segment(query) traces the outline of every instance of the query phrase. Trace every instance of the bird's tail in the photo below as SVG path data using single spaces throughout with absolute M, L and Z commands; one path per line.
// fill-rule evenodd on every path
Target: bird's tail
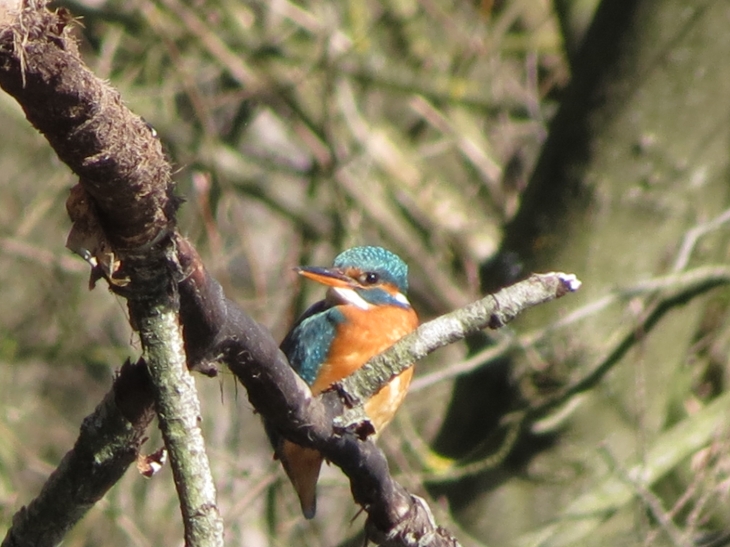
M 302 512 L 307 519 L 312 519 L 316 512 L 316 487 L 323 459 L 321 453 L 314 449 L 305 448 L 284 439 L 277 453 L 288 476 L 296 491 L 300 501 Z

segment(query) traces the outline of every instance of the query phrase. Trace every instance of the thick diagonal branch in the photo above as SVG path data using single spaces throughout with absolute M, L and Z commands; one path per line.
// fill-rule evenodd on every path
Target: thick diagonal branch
M 129 299 L 132 320 L 136 328 L 145 330 L 155 303 L 171 298 L 162 313 L 168 318 L 178 291 L 180 315 L 188 366 L 213 373 L 213 361 L 221 360 L 239 377 L 256 409 L 285 436 L 303 445 L 316 447 L 331 461 L 342 468 L 350 479 L 355 500 L 367 509 L 369 537 L 391 545 L 417 545 L 426 537 L 435 545 L 455 545 L 457 541 L 435 523 L 426 506 L 391 478 L 383 453 L 346 427 L 335 428 L 335 419 L 343 410 L 343 400 L 335 390 L 315 399 L 304 382 L 294 373 L 269 332 L 224 296 L 219 284 L 208 275 L 193 247 L 173 231 L 177 201 L 172 194 L 170 167 L 162 155 L 160 144 L 144 122 L 124 108 L 117 93 L 95 77 L 85 68 L 67 31 L 69 16 L 62 11 L 53 14 L 45 10 L 42 3 L 27 3 L 18 24 L 0 30 L 0 85 L 22 105 L 29 119 L 47 138 L 59 155 L 80 177 L 80 186 L 73 194 L 68 207 L 74 221 L 73 248 L 95 265 L 96 275 L 105 277 L 115 291 Z M 379 389 L 399 367 L 408 366 L 406 360 L 372 377 L 370 365 L 350 379 L 355 389 L 343 399 L 351 405 Z M 456 330 L 445 335 L 440 344 L 455 340 L 470 330 L 490 325 L 479 321 L 468 327 L 459 319 Z M 524 308 L 524 303 L 511 307 L 504 298 L 499 305 L 512 316 Z M 558 296 L 566 287 L 558 283 L 552 292 L 543 293 L 543 299 Z M 494 327 L 506 322 L 493 311 L 488 312 Z M 153 336 L 143 337 L 146 349 L 154 355 Z M 431 346 L 423 345 L 410 356 L 411 362 Z M 74 484 L 65 482 L 58 495 Z M 154 381 L 160 397 L 161 378 Z M 111 483 L 95 492 L 100 497 Z M 87 508 L 80 506 L 76 518 Z M 55 489 L 61 480 L 48 486 Z M 475 308 L 465 311 L 469 317 Z
M 14 25 L 0 29 L 0 86 L 19 101 L 31 123 L 44 134 L 62 159 L 80 176 L 80 188 L 74 192 L 68 205 L 74 224 L 70 245 L 95 265 L 96 275 L 106 277 L 113 289 L 129 299 L 132 321 L 145 322 L 145 315 L 137 309 L 171 291 L 170 276 L 180 272 L 169 251 L 177 201 L 173 198 L 169 164 L 164 160 L 159 143 L 144 122 L 124 108 L 117 93 L 95 77 L 85 67 L 68 32 L 69 15 L 63 11 L 49 13 L 42 2 L 28 2 Z M 255 407 L 291 438 L 320 446 L 329 459 L 342 466 L 351 477 L 357 500 L 366 506 L 381 530 L 409 532 L 404 515 L 423 514 L 402 487 L 390 478 L 383 454 L 370 443 L 349 434 L 333 441 L 332 420 L 340 401 L 332 395 L 328 405 L 313 397 L 306 386 L 291 369 L 268 332 L 228 300 L 198 262 L 183 264 L 186 275 L 180 284 L 181 321 L 188 338 L 189 363 L 196 365 L 213 355 L 222 357 L 244 384 Z M 426 517 L 423 530 L 432 534 L 438 528 Z M 202 327 L 203 340 L 193 340 L 194 325 Z M 277 414 L 279 408 L 291 412 L 285 421 Z M 424 531 L 412 529 L 410 536 L 421 537 Z
M 115 289 L 129 299 L 131 324 L 139 329 L 144 349 L 148 356 L 159 421 L 170 453 L 182 508 L 187 545 L 222 545 L 222 530 L 201 433 L 197 425 L 199 412 L 193 383 L 180 381 L 180 363 L 187 376 L 179 327 L 160 318 L 177 316 L 177 300 L 173 297 L 176 281 L 171 237 L 178 200 L 174 197 L 170 166 L 164 157 L 160 143 L 143 120 L 123 106 L 118 93 L 93 75 L 81 60 L 69 29 L 70 16 L 63 10 L 52 13 L 45 9 L 45 2 L 28 1 L 11 25 L 0 28 L 0 86 L 19 101 L 29 121 L 46 137 L 60 158 L 81 178 L 67 205 L 75 224 L 68 244 L 96 267 L 98 275 L 106 277 Z M 62 503 L 85 486 L 64 480 L 51 480 L 47 486 Z M 82 503 L 67 511 L 76 521 L 91 505 Z M 91 497 L 97 499 L 114 483 L 108 483 Z M 88 448 L 78 443 L 73 453 L 81 453 Z M 138 444 L 128 444 L 128 450 L 135 453 Z M 61 466 L 55 477 L 67 476 Z M 155 343 L 161 339 L 167 342 L 163 347 Z M 174 427 L 179 419 L 186 427 Z M 174 381 L 174 388 L 163 389 Z M 75 475 L 73 481 L 85 480 Z

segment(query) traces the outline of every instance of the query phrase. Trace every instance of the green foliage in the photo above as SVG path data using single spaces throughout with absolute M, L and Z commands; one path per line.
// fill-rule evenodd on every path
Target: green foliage
M 121 2 L 65 4 L 82 19 L 77 31 L 87 64 L 118 88 L 124 101 L 157 130 L 177 171 L 178 193 L 186 198 L 179 221 L 229 295 L 280 338 L 305 305 L 320 296 L 315 287 L 301 286 L 290 268 L 300 264 L 327 265 L 341 249 L 358 244 L 382 244 L 410 264 L 410 299 L 425 319 L 465 304 L 482 294 L 483 268 L 500 246 L 505 225 L 513 218 L 573 65 L 562 46 L 583 33 L 584 11 L 572 17 L 566 2 L 442 2 L 407 0 L 311 2 Z M 726 385 L 729 330 L 726 289 L 716 289 L 714 304 L 699 299 L 648 328 L 641 315 L 661 291 L 639 291 L 606 304 L 601 299 L 612 290 L 667 271 L 684 232 L 728 206 L 722 180 L 713 187 L 700 176 L 706 160 L 665 144 L 676 130 L 653 133 L 649 124 L 630 133 L 608 132 L 593 150 L 599 171 L 586 174 L 590 206 L 567 216 L 578 229 L 541 268 L 582 268 L 583 298 L 545 307 L 501 337 L 499 363 L 493 354 L 465 362 L 467 356 L 490 350 L 482 338 L 443 351 L 418 366 L 417 378 L 436 372 L 443 376 L 411 393 L 403 414 L 380 439 L 398 479 L 414 493 L 427 497 L 439 520 L 467 545 L 665 544 L 727 530 Z M 101 286 L 87 292 L 88 267 L 62 248 L 69 225 L 63 203 L 75 180 L 5 94 L 0 95 L 0 420 L 0 530 L 19 507 L 29 501 L 75 439 L 81 419 L 103 398 L 116 367 L 140 349 L 127 322 L 125 305 Z M 362 528 L 344 477 L 334 467 L 323 471 L 318 520 L 306 523 L 253 411 L 229 374 L 214 380 L 198 377 L 205 433 L 229 545 L 334 545 Z M 64 545 L 168 545 L 180 543 L 182 527 L 169 468 L 148 481 L 131 470 L 71 533 Z M 510 419 L 584 376 L 633 327 L 639 344 L 605 370 L 608 376 L 511 436 Z M 725 260 L 727 239 L 714 231 L 697 246 L 693 264 Z M 620 153 L 633 154 L 641 169 L 609 163 Z M 537 256 L 555 242 L 553 233 L 534 243 Z M 159 434 L 152 432 L 148 453 L 160 447 Z M 575 510 L 596 509 L 587 519 Z M 643 111 L 632 102 L 629 114 Z

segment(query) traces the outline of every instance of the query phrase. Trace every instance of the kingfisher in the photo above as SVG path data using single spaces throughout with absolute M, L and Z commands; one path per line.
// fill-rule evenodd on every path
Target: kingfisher
M 297 321 L 280 346 L 294 369 L 309 386 L 315 397 L 363 366 L 369 359 L 385 350 L 418 326 L 418 318 L 407 298 L 407 265 L 395 254 L 381 247 L 363 246 L 348 249 L 337 256 L 332 267 L 300 267 L 295 270 L 302 276 L 328 286 L 325 298 L 311 306 Z M 322 454 L 315 449 L 304 448 L 269 431 L 276 456 L 281 462 L 298 495 L 304 516 L 309 519 L 314 517 L 316 510 L 316 487 L 323 459 Z M 413 373 L 411 365 L 372 396 L 364 405 L 364 410 L 374 427 L 376 435 L 391 421 L 397 409 L 403 401 Z

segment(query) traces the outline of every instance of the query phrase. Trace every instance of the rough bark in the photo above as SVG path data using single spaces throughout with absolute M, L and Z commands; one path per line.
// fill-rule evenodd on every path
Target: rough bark
M 68 452 L 32 503 L 20 509 L 13 518 L 13 525 L 2 543 L 2 547 L 51 547 L 59 544 L 65 535 L 86 513 L 121 477 L 137 457 L 148 426 L 153 417 L 153 396 L 144 361 L 133 364 L 127 361 L 122 367 L 112 389 L 92 414 L 84 420 L 75 447 Z
M 181 420 L 188 423 L 187 432 L 195 429 L 195 404 L 183 404 L 192 415 L 183 418 L 168 404 L 170 392 L 182 391 L 187 381 L 171 386 L 158 372 L 158 365 L 189 380 L 179 361 L 181 342 L 174 319 L 179 293 L 180 319 L 189 366 L 214 374 L 213 360 L 222 360 L 245 386 L 253 406 L 289 438 L 301 444 L 315 447 L 350 476 L 354 498 L 368 513 L 367 536 L 386 545 L 456 545 L 456 540 L 435 522 L 424 502 L 411 495 L 391 477 L 384 455 L 354 427 L 336 425 L 335 419 L 357 395 L 340 397 L 342 388 L 316 399 L 289 366 L 269 333 L 224 296 L 219 284 L 207 274 L 194 249 L 174 232 L 175 211 L 179 201 L 173 195 L 169 166 L 153 131 L 139 118 L 124 108 L 117 94 L 94 77 L 82 63 L 66 29 L 71 18 L 62 9 L 55 14 L 45 11 L 42 3 L 29 3 L 21 14 L 21 24 L 0 33 L 0 85 L 20 102 L 28 117 L 81 179 L 67 203 L 74 226 L 68 245 L 94 265 L 92 282 L 103 276 L 114 291 L 128 299 L 133 326 L 139 330 L 149 361 L 158 414 L 162 420 Z M 453 334 L 444 329 L 445 341 L 457 339 L 457 334 L 487 326 L 499 327 L 528 304 L 557 297 L 576 287 L 570 278 L 554 275 L 538 279 L 539 290 L 534 302 L 514 303 L 507 292 L 493 302 L 503 302 L 504 310 L 489 311 L 476 318 L 475 307 L 464 312 L 473 322 L 468 325 L 459 324 Z M 367 368 L 363 373 L 365 390 L 376 391 L 388 377 L 384 376 L 367 381 Z M 189 438 L 178 445 L 183 449 L 198 451 L 200 444 Z M 167 443 L 173 446 L 178 434 L 162 425 Z M 182 482 L 185 464 L 177 460 L 176 481 Z M 190 389 L 182 395 L 183 403 L 195 395 Z M 189 511 L 183 510 L 187 524 L 194 528 Z M 198 541 L 191 531 L 186 538 L 190 544 Z M 110 483 L 94 492 L 100 497 Z M 77 507 L 79 517 L 87 507 Z

